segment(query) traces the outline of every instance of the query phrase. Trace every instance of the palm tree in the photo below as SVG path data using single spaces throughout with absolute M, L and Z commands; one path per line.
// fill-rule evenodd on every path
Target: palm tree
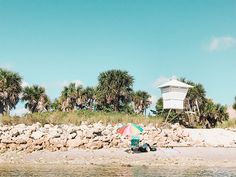
M 132 88 L 134 80 L 133 76 L 130 76 L 127 71 L 115 70 L 108 70 L 110 71 L 103 72 L 99 75 L 98 80 L 97 95 L 97 99 L 98 103 L 102 109 L 107 108 L 108 108 L 114 111 L 121 111 L 123 106 L 127 106 L 127 103 L 131 102 L 131 98 Z
M 26 101 L 25 108 L 27 108 L 30 112 L 34 113 L 35 112 L 41 112 L 49 110 L 50 106 L 50 101 L 48 97 L 45 92 L 45 89 L 42 87 L 35 85 L 31 86 L 28 86 L 23 89 L 22 100 L 22 101 Z
M 151 104 L 150 98 L 152 97 L 146 92 L 144 91 L 137 91 L 133 93 L 133 100 L 132 98 L 134 105 L 134 111 L 139 114 L 144 114 L 144 112 L 145 114 L 147 107 L 148 109 Z
M 188 113 L 184 112 L 178 115 L 176 112 L 170 113 L 173 114 L 169 117 L 173 117 L 172 122 L 179 122 L 184 125 L 187 126 L 193 127 L 199 125 L 203 126 L 204 127 L 214 127 L 219 123 L 223 121 L 228 119 L 228 115 L 227 112 L 226 107 L 219 104 L 215 104 L 212 100 L 206 98 L 206 92 L 202 84 L 197 84 L 191 81 L 187 81 L 184 79 L 180 79 L 181 81 L 193 86 L 193 88 L 190 88 L 187 94 L 185 101 L 185 108 L 189 111 L 197 113 L 198 114 L 189 115 Z M 156 106 L 157 115 L 162 115 L 166 117 L 167 113 L 168 114 L 166 110 L 162 110 L 163 108 L 163 100 L 159 99 Z
M 205 105 L 204 106 L 204 110 L 202 110 L 202 114 L 200 116 L 200 123 L 206 128 L 210 128 L 215 127 L 218 123 L 222 123 L 223 121 L 228 120 L 229 116 L 227 112 L 227 106 L 223 106 L 219 104 L 215 104 L 211 99 L 206 99 Z
M 189 85 L 192 85 L 193 87 L 189 89 L 189 90 L 186 97 L 185 102 L 185 106 L 187 109 L 188 110 L 195 112 L 197 112 L 200 116 L 201 112 L 201 111 L 204 107 L 205 102 L 206 104 L 206 92 L 202 84 L 198 83 L 197 84 L 191 81 L 186 81 L 185 77 L 179 80 L 183 82 L 184 82 Z
M 14 109 L 19 100 L 19 96 L 22 90 L 22 85 L 21 87 L 22 81 L 22 79 L 18 73 L 13 72 L 3 69 L 0 68 L 0 115 L 7 114 L 9 114 L 13 107 Z
M 82 86 L 76 86 L 76 84 L 74 83 L 70 83 L 69 86 L 65 86 L 63 90 L 59 99 L 59 103 L 61 104 L 61 110 L 66 112 L 71 111 L 74 109 L 77 104 L 80 104 L 81 100 L 82 90 L 83 90 Z
M 81 100 L 80 104 L 82 107 L 86 107 L 88 109 L 92 110 L 93 108 L 96 97 L 96 92 L 95 88 L 91 87 L 86 87 L 88 88 L 83 89 L 81 95 Z
M 235 109 L 236 111 L 236 98 L 235 96 L 235 101 L 233 105 L 233 109 Z
M 57 98 L 55 99 L 54 100 L 51 105 L 52 111 L 62 110 L 61 109 L 61 105 L 58 99 Z

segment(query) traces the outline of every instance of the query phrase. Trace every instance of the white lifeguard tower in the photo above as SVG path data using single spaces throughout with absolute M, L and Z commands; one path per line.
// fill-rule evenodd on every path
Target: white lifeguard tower
M 184 108 L 184 100 L 187 94 L 189 88 L 192 88 L 192 86 L 185 83 L 179 81 L 175 79 L 172 79 L 166 83 L 159 86 L 159 87 L 161 90 L 163 101 L 163 109 L 170 109 L 183 110 Z

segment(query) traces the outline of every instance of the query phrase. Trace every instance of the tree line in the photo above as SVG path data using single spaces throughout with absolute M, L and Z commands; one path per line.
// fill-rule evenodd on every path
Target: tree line
M 77 109 L 85 109 L 92 110 L 124 112 L 131 113 L 144 114 L 146 110 L 151 104 L 150 100 L 151 96 L 145 91 L 140 90 L 136 91 L 133 90 L 134 78 L 127 71 L 117 70 L 111 70 L 103 72 L 99 75 L 98 80 L 98 87 L 87 87 L 85 88 L 81 85 L 76 85 L 75 83 L 71 83 L 63 88 L 59 97 L 53 101 L 51 101 L 44 88 L 38 85 L 34 85 L 30 86 L 22 87 L 22 77 L 17 73 L 3 69 L 0 69 L 0 114 L 5 115 L 3 114 L 9 115 L 10 111 L 15 108 L 16 105 L 20 100 L 25 102 L 25 108 L 29 110 L 32 113 L 38 112 L 53 111 L 61 111 L 68 112 Z
M 134 113 L 139 114 L 145 114 L 147 109 L 151 106 L 151 97 L 149 93 L 140 90 L 136 91 L 133 90 L 134 78 L 127 71 L 117 70 L 110 70 L 100 73 L 98 77 L 98 85 L 95 87 L 84 87 L 75 83 L 71 83 L 63 88 L 58 98 L 52 101 L 51 101 L 44 88 L 38 85 L 22 87 L 22 77 L 17 73 L 3 69 L 0 69 L 0 114 L 4 115 L 5 113 L 7 116 L 20 100 L 25 102 L 25 108 L 32 112 L 30 113 L 52 111 L 60 111 L 67 112 L 75 110 L 84 109 L 96 111 L 117 112 L 125 112 L 130 114 Z M 212 100 L 206 97 L 206 92 L 202 84 L 192 82 L 182 78 L 181 81 L 193 86 L 189 90 L 184 103 L 185 110 L 180 112 L 176 111 L 168 112 L 168 110 L 163 110 L 163 101 L 161 97 L 156 104 L 156 109 L 151 111 L 158 117 L 168 117 L 167 121 L 173 123 L 177 122 L 188 127 L 195 127 L 199 126 L 204 127 L 215 127 L 218 123 L 228 119 L 227 107 L 219 104 L 215 104 Z M 236 111 L 236 96 L 235 98 L 234 108 Z

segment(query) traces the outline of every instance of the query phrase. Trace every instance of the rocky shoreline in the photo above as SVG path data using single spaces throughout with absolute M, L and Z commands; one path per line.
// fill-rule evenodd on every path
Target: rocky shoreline
M 65 151 L 69 149 L 89 149 L 96 150 L 94 149 L 121 148 L 126 148 L 130 147 L 130 139 L 117 134 L 117 129 L 122 126 L 122 124 L 110 125 L 112 124 L 105 125 L 100 122 L 99 123 L 89 124 L 83 121 L 80 126 L 70 125 L 52 125 L 46 124 L 43 126 L 39 123 L 28 126 L 23 124 L 19 124 L 14 126 L 7 126 L 9 125 L 0 126 L 0 153 L 3 153 L 7 151 L 24 151 L 30 153 L 35 151 L 46 150 L 53 152 L 54 151 Z M 227 142 L 222 145 L 222 143 L 211 144 L 206 138 L 199 138 L 198 133 L 193 133 L 192 129 L 185 129 L 176 124 L 168 128 L 158 128 L 154 125 L 151 124 L 146 126 L 140 125 L 145 129 L 141 136 L 141 143 L 148 143 L 151 145 L 159 147 L 204 147 L 209 146 L 224 147 L 236 147 L 236 136 L 233 138 L 227 139 Z M 227 130 L 233 135 L 232 138 L 236 132 Z

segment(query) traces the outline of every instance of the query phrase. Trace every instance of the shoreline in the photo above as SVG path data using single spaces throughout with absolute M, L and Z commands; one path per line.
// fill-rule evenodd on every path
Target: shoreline
M 35 166 L 54 165 L 58 166 L 63 165 L 72 165 L 84 167 L 103 166 L 115 166 L 128 167 L 137 166 L 160 167 L 164 166 L 189 167 L 193 166 L 222 167 L 236 167 L 236 148 L 225 148 L 203 147 L 183 147 L 181 148 L 159 148 L 156 152 L 138 153 L 126 153 L 127 148 L 117 149 L 110 149 L 90 150 L 72 149 L 65 151 L 57 151 L 53 152 L 47 151 L 36 151 L 32 153 L 20 152 L 13 151 L 4 153 L 0 155 L 0 166 L 10 166 L 14 165 L 25 166 Z

